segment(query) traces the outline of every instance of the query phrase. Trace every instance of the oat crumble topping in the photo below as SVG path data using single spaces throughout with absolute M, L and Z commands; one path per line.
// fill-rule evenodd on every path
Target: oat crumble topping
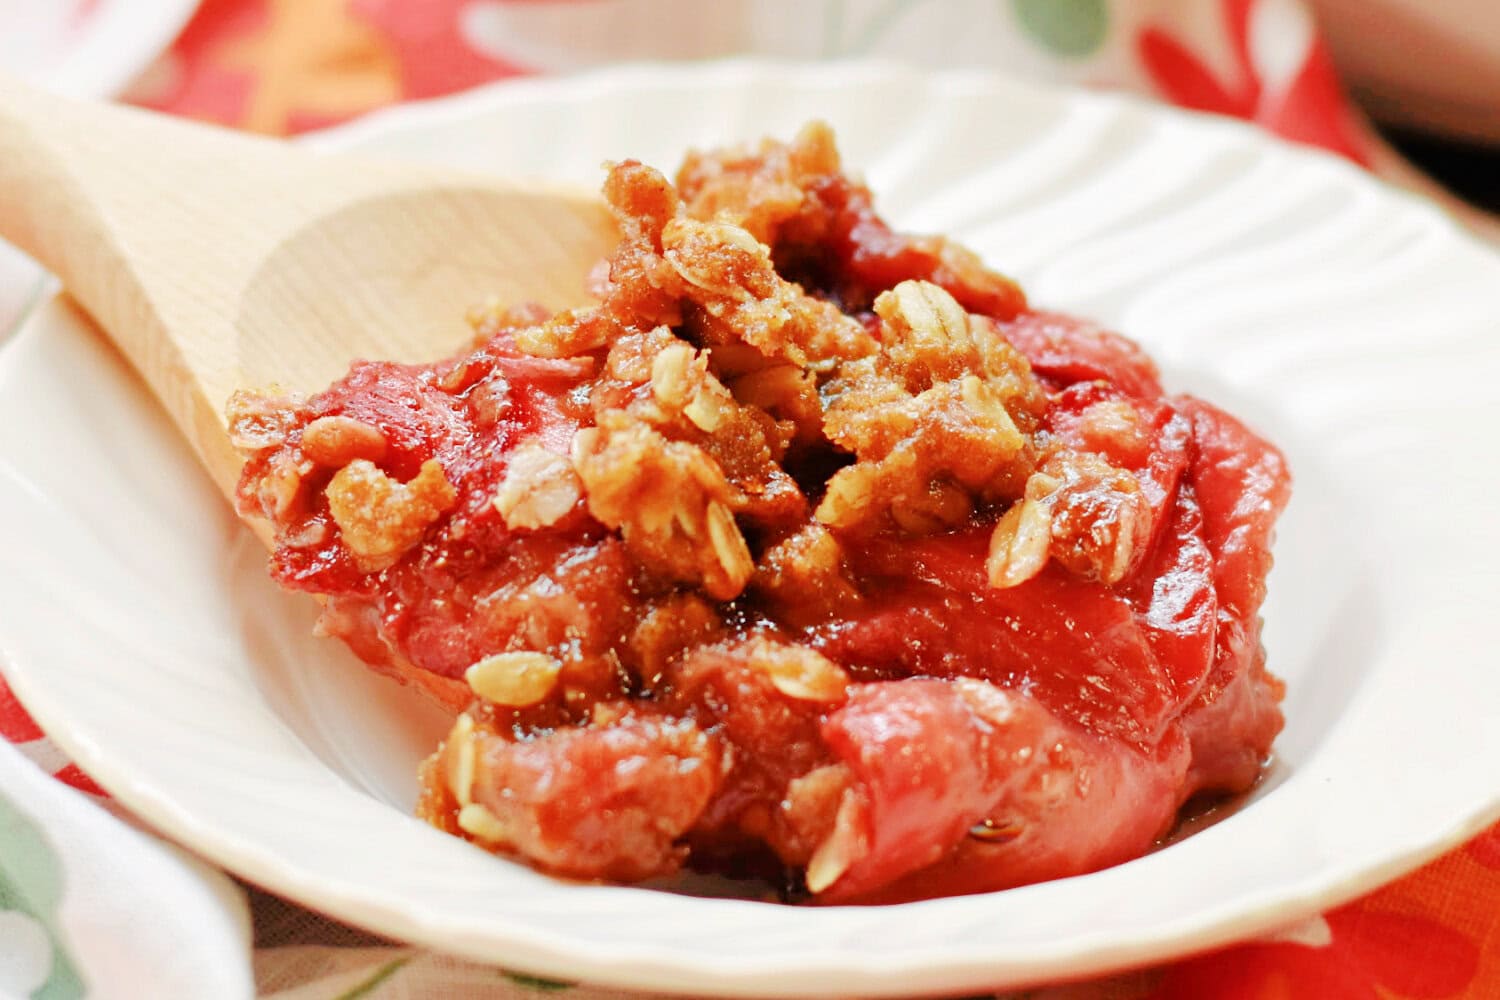
M 688 860 L 707 868 L 783 867 L 820 899 L 865 900 L 983 889 L 1091 869 L 1142 851 L 1195 790 L 1245 788 L 1280 724 L 1279 692 L 1255 641 L 1271 520 L 1285 498 L 1286 474 L 1275 451 L 1208 404 L 1163 394 L 1149 360 L 1130 342 L 1080 321 L 1032 310 L 1018 287 L 948 239 L 895 234 L 874 214 L 868 190 L 845 175 L 829 129 L 815 122 L 788 143 L 689 155 L 674 181 L 634 160 L 612 165 L 603 188 L 622 238 L 600 275 L 598 303 L 550 316 L 523 302 L 477 309 L 473 349 L 429 367 L 361 361 L 341 383 L 315 397 L 240 392 L 229 404 L 231 435 L 248 459 L 238 509 L 276 527 L 275 576 L 326 599 L 320 626 L 377 666 L 464 710 L 424 770 L 420 815 L 442 829 L 564 875 L 631 880 L 668 872 Z M 1217 497 L 1265 490 L 1254 518 Z M 1087 773 L 1095 783 L 1063 803 L 1050 789 Z M 926 734 L 914 752 L 891 733 Z M 1208 467 L 1213 448 L 1240 456 Z

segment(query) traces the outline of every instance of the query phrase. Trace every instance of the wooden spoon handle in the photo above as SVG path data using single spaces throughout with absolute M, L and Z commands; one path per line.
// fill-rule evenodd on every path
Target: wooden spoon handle
M 117 338 L 128 337 L 148 309 L 142 284 L 140 251 L 161 242 L 173 243 L 210 223 L 214 213 L 201 199 L 207 185 L 193 182 L 193 164 L 222 164 L 229 151 L 252 162 L 264 158 L 267 141 L 180 123 L 139 109 L 94 104 L 53 96 L 0 76 L 0 234 L 59 276 L 72 294 Z
M 119 250 L 111 222 L 112 206 L 104 203 L 88 168 L 99 159 L 112 159 L 122 121 L 114 118 L 101 122 L 94 109 L 40 92 L 9 78 L 0 78 L 0 234 L 57 275 L 92 312 L 119 312 L 138 292 L 118 267 Z M 111 198 L 123 197 L 124 191 L 113 188 Z
M 224 400 L 205 395 L 204 373 L 222 368 L 234 304 L 247 275 L 282 231 L 276 212 L 266 211 L 263 176 L 283 174 L 288 150 L 274 142 L 187 123 L 141 110 L 55 97 L 10 79 L 0 79 L 0 237 L 8 239 L 52 271 L 142 374 L 211 469 L 228 465 L 228 450 L 215 423 Z M 199 331 L 201 340 L 184 336 L 184 331 Z M 228 173 L 242 182 L 237 190 Z
M 0 234 L 51 270 L 144 376 L 211 468 L 228 465 L 228 450 L 213 422 L 223 399 L 206 398 L 201 373 L 222 366 L 224 328 L 246 276 L 280 232 L 276 213 L 265 211 L 262 172 L 284 173 L 287 150 L 273 142 L 186 123 L 140 110 L 60 98 L 9 79 L 0 79 Z M 201 330 L 204 340 L 196 343 L 182 336 L 184 330 Z M 237 192 L 227 172 L 243 182 Z

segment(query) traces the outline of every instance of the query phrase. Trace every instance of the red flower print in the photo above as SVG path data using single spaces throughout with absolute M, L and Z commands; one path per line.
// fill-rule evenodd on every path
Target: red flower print
M 228 67 L 218 58 L 221 48 L 264 30 L 269 17 L 265 2 L 241 2 L 237 0 L 206 0 L 173 45 L 172 52 L 176 65 L 163 92 L 144 102 L 149 107 L 227 125 L 238 125 L 255 83 L 254 72 L 248 67 Z
M 1500 870 L 1500 823 L 1497 823 L 1466 845 L 1466 849 L 1473 858 L 1481 864 L 1491 869 Z
M 1266 65 L 1268 55 L 1255 43 L 1254 31 L 1257 18 L 1270 18 L 1284 11 L 1277 6 L 1285 0 L 1219 0 L 1237 72 L 1232 80 L 1222 80 L 1188 48 L 1162 28 L 1148 27 L 1137 36 L 1138 56 L 1159 91 L 1172 102 L 1196 110 L 1214 112 L 1251 120 L 1288 139 L 1329 149 L 1367 167 L 1370 162 L 1364 139 L 1346 101 L 1326 46 L 1310 29 L 1301 39 L 1294 30 L 1263 44 L 1278 44 L 1300 59 L 1288 75 Z
M 3 679 L 0 677 L 0 736 L 9 742 L 22 743 L 42 738 L 44 734 L 21 705 Z
M 107 797 L 108 793 L 96 783 L 75 764 L 69 764 L 54 773 L 54 777 L 66 784 L 89 794 L 101 797 Z
M 394 47 L 400 66 L 403 99 L 429 98 L 468 88 L 494 79 L 530 72 L 527 67 L 494 59 L 480 52 L 463 37 L 462 21 L 470 0 L 428 0 L 420 5 L 400 0 L 353 0 L 349 10 L 380 30 Z
M 1364 910 L 1358 902 L 1326 915 L 1333 941 L 1324 948 L 1288 942 L 1260 942 L 1234 947 L 1169 967 L 1153 1000 L 1272 1000 L 1445 1000 L 1460 997 L 1476 976 L 1480 956 L 1478 945 L 1457 931 L 1424 917 Z

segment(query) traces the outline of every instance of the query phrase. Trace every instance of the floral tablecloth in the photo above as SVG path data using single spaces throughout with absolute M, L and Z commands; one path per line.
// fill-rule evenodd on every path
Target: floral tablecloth
M 1323 146 L 1378 171 L 1393 169 L 1389 155 L 1347 105 L 1311 19 L 1298 0 L 540 0 L 207 0 L 171 51 L 136 85 L 130 99 L 163 110 L 262 132 L 290 134 L 325 126 L 396 101 L 435 96 L 514 75 L 572 70 L 623 59 L 712 56 L 748 52 L 803 58 L 874 55 L 924 63 L 992 65 L 1023 74 L 1147 92 L 1184 106 L 1249 118 L 1286 137 Z M 52 746 L 0 681 L 0 997 L 213 997 L 350 998 L 570 996 L 580 1000 L 619 995 L 597 987 L 541 980 L 386 943 L 233 881 L 134 827 L 106 795 Z M 1367 897 L 1272 936 L 1185 961 L 1092 982 L 1025 991 L 1034 1000 L 1147 1000 L 1422 1000 L 1500 998 L 1500 825 L 1461 848 Z

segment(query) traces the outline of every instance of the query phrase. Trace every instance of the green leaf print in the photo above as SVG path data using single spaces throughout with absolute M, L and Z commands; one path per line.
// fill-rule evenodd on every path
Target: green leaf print
M 1081 58 L 1094 52 L 1103 44 L 1108 34 L 1109 20 L 1106 0 L 1008 0 L 1018 22 L 1027 33 L 1054 54 L 1071 58 Z
M 56 915 L 63 891 L 62 864 L 37 827 L 5 798 L 0 795 L 0 911 L 15 911 L 31 917 L 45 929 L 51 941 L 51 971 L 46 981 L 31 994 L 32 1000 L 76 1000 L 84 995 L 83 985 L 62 943 Z
M 577 984 L 561 981 L 553 980 L 505 970 L 501 970 L 501 974 L 513 983 L 540 992 L 557 992 L 572 989 Z
M 390 961 L 379 968 L 367 979 L 334 998 L 334 1000 L 358 1000 L 369 995 L 410 961 L 410 956 Z

